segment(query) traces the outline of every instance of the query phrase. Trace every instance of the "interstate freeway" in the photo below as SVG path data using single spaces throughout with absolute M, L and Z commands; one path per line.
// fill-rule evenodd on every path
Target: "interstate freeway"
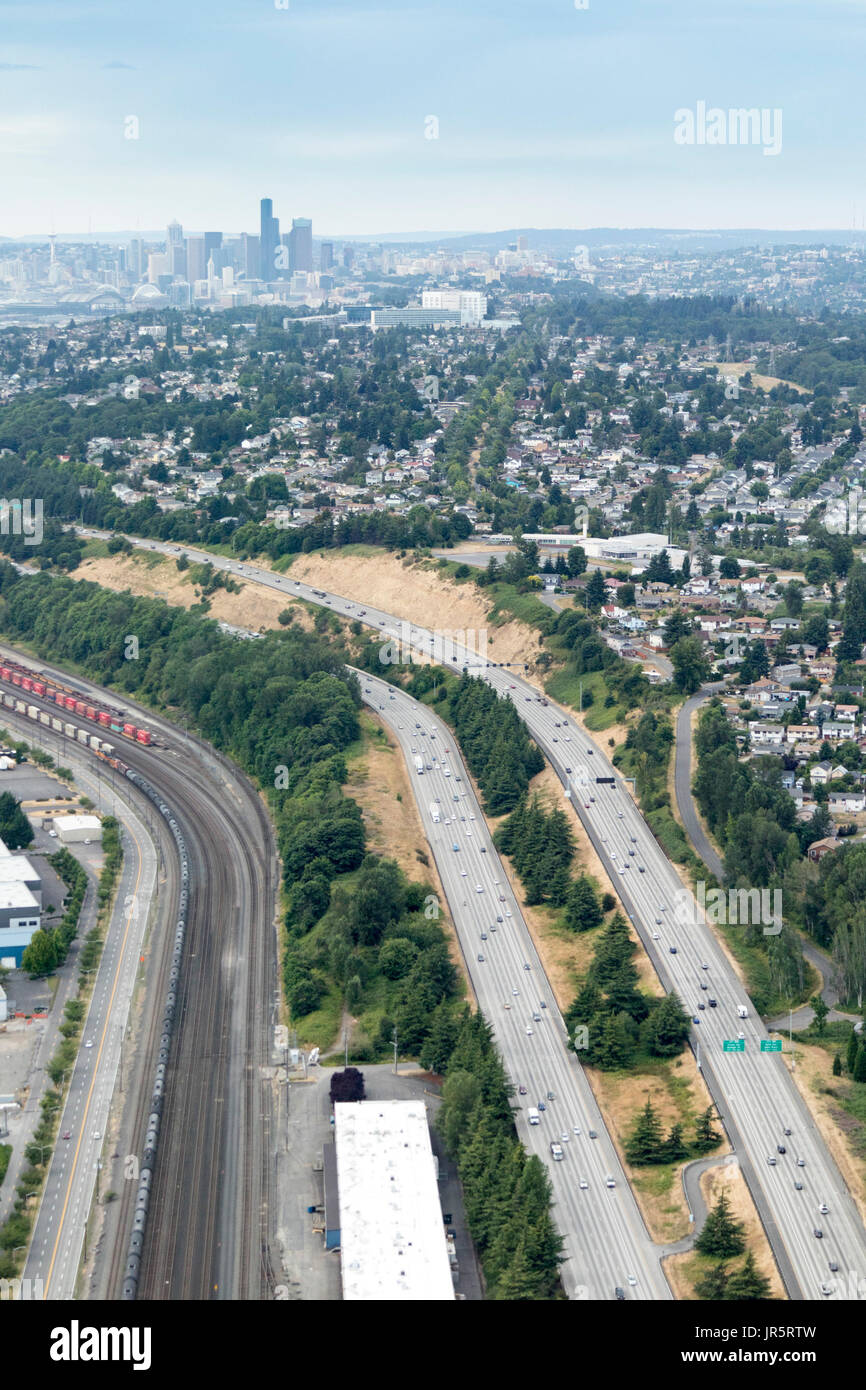
M 473 669 L 501 693 L 513 699 L 532 736 L 549 759 L 619 893 L 666 990 L 675 989 L 698 1021 L 692 1028 L 691 1045 L 727 1129 L 775 1255 L 789 1298 L 843 1300 L 866 1281 L 866 1233 L 861 1214 L 781 1055 L 760 1051 L 768 1036 L 727 957 L 693 900 L 688 912 L 674 912 L 683 891 L 681 881 L 615 771 L 598 746 L 554 703 L 540 704 L 536 688 L 513 671 L 491 666 L 479 668 L 477 656 L 458 643 L 444 642 L 443 664 L 456 670 Z M 185 554 L 367 624 L 391 639 L 425 654 L 434 649 L 434 633 L 397 616 L 340 595 L 318 591 L 300 581 L 184 545 Z M 182 547 L 130 537 L 132 544 L 176 554 Z M 743 1031 L 744 1052 L 723 1051 L 724 1040 L 736 1041 Z M 582 794 L 599 775 L 614 781 L 594 787 L 595 802 Z M 717 998 L 716 1009 L 697 1010 L 703 995 Z M 745 1005 L 749 1017 L 739 1020 L 737 1005 Z M 630 867 L 621 874 L 624 850 Z
M 467 970 L 479 1004 L 490 1024 L 515 1090 L 517 1130 L 524 1145 L 547 1165 L 553 1189 L 553 1215 L 564 1242 L 563 1284 L 571 1298 L 612 1299 L 619 1285 L 629 1298 L 656 1300 L 672 1297 L 654 1248 L 591 1090 L 574 1051 L 569 1048 L 566 1029 L 527 926 L 509 885 L 451 732 L 431 711 L 384 681 L 358 672 L 365 700 L 391 728 L 407 761 L 422 821 L 450 907 Z M 550 1143 L 559 1142 L 564 1159 L 551 1161 Z M 529 1107 L 539 1107 L 540 1124 L 528 1124 Z M 424 772 L 414 772 L 414 756 L 422 758 Z

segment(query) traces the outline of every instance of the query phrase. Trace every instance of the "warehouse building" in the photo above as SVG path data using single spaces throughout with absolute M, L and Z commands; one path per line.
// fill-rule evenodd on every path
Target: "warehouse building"
M 99 817 L 84 815 L 57 816 L 53 822 L 61 844 L 101 841 L 102 831 Z
M 431 1146 L 426 1109 L 421 1100 L 338 1103 L 334 1106 L 337 1179 L 339 1214 L 326 1214 L 326 1227 L 339 1238 L 342 1260 L 342 1288 L 344 1300 L 391 1301 L 452 1301 L 455 1295 L 437 1180 L 437 1167 Z
M 13 883 L 0 884 L 0 963 L 9 964 L 14 967 L 20 965 L 22 956 L 34 933 L 40 927 L 41 909 L 34 896 L 22 883 Z

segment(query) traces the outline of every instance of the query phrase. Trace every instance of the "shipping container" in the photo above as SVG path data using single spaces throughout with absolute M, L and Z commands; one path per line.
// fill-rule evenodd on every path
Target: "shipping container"
M 88 704 L 85 709 L 85 715 L 89 720 L 96 721 L 96 710 L 95 706 Z
M 15 700 L 15 711 L 22 713 L 26 713 L 26 705 L 24 701 L 20 700 Z
M 67 737 L 74 738 L 75 734 L 75 727 L 72 723 L 64 723 L 63 729 L 64 733 Z
M 116 733 L 123 733 L 123 724 L 117 719 L 112 716 L 109 727 Z
M 35 680 L 33 682 L 33 692 L 41 697 L 44 697 L 46 693 L 46 686 L 44 682 Z
M 3 679 L 9 681 L 11 674 L 11 668 L 7 665 L 0 665 L 0 675 Z
M 90 737 L 88 731 L 84 729 L 76 729 L 76 735 L 77 741 L 83 744 L 87 745 Z
M 39 722 L 47 726 L 51 723 L 50 717 L 47 712 L 41 711 L 39 714 Z
M 22 690 L 23 689 L 27 691 L 32 691 L 33 687 L 33 682 L 31 678 L 26 676 L 22 676 L 21 681 Z
M 56 717 L 52 717 L 50 722 L 52 729 L 61 732 L 63 731 L 63 722 Z
M 34 705 L 27 705 L 26 712 L 28 717 L 34 720 L 38 719 L 38 708 Z
M 110 725 L 111 717 L 107 711 L 103 710 L 98 710 L 98 720 L 101 725 L 107 727 Z
M 69 710 L 74 711 L 76 707 L 76 702 L 73 696 L 64 695 L 62 697 L 62 701 L 66 709 Z
M 135 737 L 138 742 L 144 745 L 151 745 L 151 734 L 149 730 L 139 728 L 136 731 Z
M 73 707 L 76 713 L 81 717 L 85 717 L 87 707 L 84 701 L 80 700 L 75 700 L 73 703 Z
M 96 735 L 91 733 L 87 735 L 89 744 L 97 753 L 101 747 L 101 739 Z
M 134 725 L 130 723 L 124 723 L 122 727 L 121 732 L 127 737 L 131 739 L 135 739 L 136 730 Z
M 101 747 L 101 751 L 104 757 L 109 758 L 114 754 L 114 749 L 113 745 L 103 742 Z

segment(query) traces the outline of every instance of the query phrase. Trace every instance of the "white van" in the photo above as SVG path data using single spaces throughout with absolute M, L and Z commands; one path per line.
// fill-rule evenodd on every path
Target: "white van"
M 529 1107 L 528 1112 L 528 1120 L 530 1125 L 540 1125 L 540 1113 L 536 1107 Z

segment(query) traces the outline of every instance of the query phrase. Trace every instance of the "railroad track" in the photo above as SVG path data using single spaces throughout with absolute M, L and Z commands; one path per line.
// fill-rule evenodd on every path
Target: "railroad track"
M 140 1298 L 180 1300 L 264 1298 L 274 1287 L 270 1253 L 272 1093 L 262 1071 L 269 1059 L 271 1015 L 276 983 L 275 860 L 272 830 L 264 803 L 250 783 L 229 760 L 124 698 L 145 724 L 161 732 L 160 747 L 126 744 L 117 750 L 127 764 L 160 791 L 183 833 L 189 858 L 189 895 L 183 964 L 139 1280 Z M 160 1047 L 162 1008 L 171 966 L 179 885 L 177 849 L 160 816 L 155 817 L 168 871 L 164 900 L 173 904 L 152 934 L 148 1007 L 131 1083 L 137 1087 L 130 1149 L 141 1165 L 155 1067 Z M 121 1190 L 117 1241 L 111 1255 L 108 1285 L 110 1297 L 120 1298 L 137 1184 L 126 1181 Z M 105 771 L 127 797 L 135 787 L 118 772 Z M 98 690 L 76 677 L 75 688 Z M 71 722 L 92 728 L 70 713 Z

